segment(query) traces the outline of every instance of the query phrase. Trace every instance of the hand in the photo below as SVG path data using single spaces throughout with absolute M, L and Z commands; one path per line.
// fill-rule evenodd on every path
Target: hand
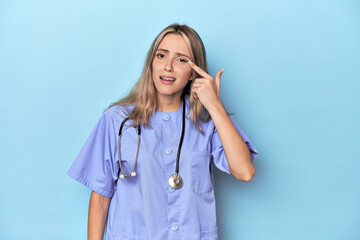
M 194 63 L 190 61 L 188 62 L 192 69 L 198 73 L 199 75 L 203 77 L 204 78 L 197 78 L 193 80 L 191 91 L 193 95 L 194 93 L 194 98 L 199 99 L 203 106 L 209 111 L 213 108 L 220 102 L 219 97 L 220 86 L 220 82 L 221 76 L 225 69 L 222 69 L 217 72 L 215 76 L 215 82 L 214 80 L 211 76 L 199 67 Z

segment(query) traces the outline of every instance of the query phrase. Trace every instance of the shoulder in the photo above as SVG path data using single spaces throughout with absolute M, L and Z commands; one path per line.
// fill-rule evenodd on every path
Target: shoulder
M 132 105 L 115 105 L 105 110 L 104 114 L 103 112 L 103 117 L 109 120 L 111 119 L 115 122 L 120 122 L 130 114 L 134 108 L 134 106 Z

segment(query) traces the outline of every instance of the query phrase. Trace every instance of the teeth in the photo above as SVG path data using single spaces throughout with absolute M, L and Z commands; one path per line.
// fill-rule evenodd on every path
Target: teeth
M 175 81 L 176 80 L 172 78 L 168 78 L 160 77 L 162 79 L 171 81 Z

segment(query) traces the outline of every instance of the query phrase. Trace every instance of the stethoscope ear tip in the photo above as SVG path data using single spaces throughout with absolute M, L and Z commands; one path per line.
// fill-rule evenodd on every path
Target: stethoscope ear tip
M 123 179 L 130 176 L 136 176 L 136 172 L 134 171 L 132 172 L 130 173 L 132 174 L 125 176 L 124 174 L 120 174 L 120 178 Z

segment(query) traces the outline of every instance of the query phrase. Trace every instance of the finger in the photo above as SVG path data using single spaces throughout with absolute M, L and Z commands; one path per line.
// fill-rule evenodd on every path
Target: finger
M 191 91 L 195 99 L 199 99 L 198 98 L 195 88 L 192 88 Z
M 216 75 L 215 78 L 215 83 L 219 94 L 220 88 L 220 81 L 222 73 L 225 71 L 225 67 L 224 69 L 219 70 Z
M 188 62 L 192 69 L 194 70 L 203 77 L 205 78 L 212 79 L 212 77 L 207 73 L 199 67 L 193 62 L 189 60 Z
M 198 88 L 203 84 L 199 83 L 193 83 L 192 86 L 192 88 Z
M 207 83 L 209 80 L 210 79 L 202 78 L 197 78 L 192 82 L 195 83 Z

